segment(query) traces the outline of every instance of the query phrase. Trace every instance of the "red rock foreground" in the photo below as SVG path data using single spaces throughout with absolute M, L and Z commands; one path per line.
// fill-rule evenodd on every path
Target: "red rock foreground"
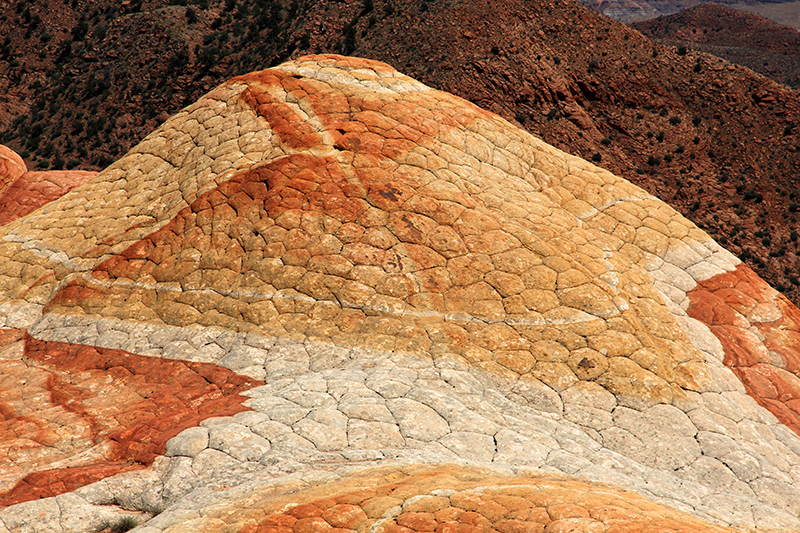
M 724 527 L 800 530 L 800 438 L 798 428 L 800 313 L 703 232 L 657 198 L 588 162 L 566 155 L 472 104 L 418 83 L 379 62 L 335 56 L 312 56 L 233 79 L 182 111 L 109 168 L 41 208 L 0 225 L 0 310 L 3 419 L 0 532 L 87 532 L 121 516 L 135 517 L 145 533 L 215 531 L 245 532 L 504 533 L 722 531 Z
M 63 493 L 121 472 L 144 468 L 165 451 L 165 443 L 179 432 L 212 416 L 229 416 L 245 410 L 240 393 L 261 383 L 209 364 L 165 360 L 84 345 L 39 341 L 18 330 L 0 330 L 0 416 L 0 507 Z
M 725 364 L 733 370 L 745 386 L 749 394 L 795 432 L 800 433 L 800 310 L 746 267 L 741 265 L 734 271 L 715 276 L 700 283 L 689 295 L 691 303 L 687 311 L 689 315 L 707 324 L 723 345 L 725 353 Z
M 243 504 L 242 515 L 250 515 L 253 523 L 240 529 L 239 533 L 287 533 L 371 531 L 381 533 L 435 532 L 440 533 L 633 533 L 710 532 L 721 533 L 732 530 L 715 526 L 608 485 L 556 478 L 524 478 L 502 477 L 487 471 L 447 467 L 386 470 L 285 496 L 257 497 Z M 218 531 L 226 526 L 225 517 L 213 515 L 198 523 L 201 531 Z M 250 510 L 265 505 L 257 513 Z

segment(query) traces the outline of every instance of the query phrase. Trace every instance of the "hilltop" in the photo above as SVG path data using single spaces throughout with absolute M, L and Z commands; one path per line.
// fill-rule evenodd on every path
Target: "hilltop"
M 731 62 L 745 66 L 770 78 L 795 88 L 800 87 L 800 31 L 780 25 L 761 16 L 713 3 L 705 3 L 675 14 L 630 25 L 651 39 L 662 44 L 679 47 L 687 47 L 712 54 Z
M 499 116 L 406 76 L 382 62 L 333 55 L 314 55 L 230 79 L 179 112 L 108 168 L 54 199 L 46 189 L 29 187 L 40 208 L 5 218 L 0 233 L 0 532 L 74 533 L 140 527 L 140 533 L 465 532 L 677 532 L 731 533 L 749 528 L 796 532 L 800 526 L 800 310 L 685 217 L 646 191 L 599 167 L 556 149 Z M 8 191 L 34 181 L 10 151 L 2 149 Z
M 546 3 L 470 1 L 340 2 L 194 2 L 187 6 L 152 0 L 121 6 L 98 0 L 78 0 L 68 5 L 58 2 L 8 4 L 2 16 L 3 56 L 0 66 L 3 86 L 5 130 L 0 140 L 22 154 L 31 169 L 54 167 L 100 169 L 124 153 L 164 119 L 224 79 L 311 52 L 341 52 L 381 60 L 431 86 L 452 92 L 503 116 L 558 147 L 592 161 L 636 183 L 686 214 L 793 300 L 800 301 L 796 227 L 798 202 L 792 179 L 800 172 L 800 100 L 796 92 L 744 69 L 705 54 L 655 45 L 638 33 L 573 1 Z
M 581 0 L 584 4 L 618 21 L 629 24 L 672 15 L 704 4 L 704 1 L 692 0 Z M 736 0 L 730 1 L 720 0 L 716 3 L 736 9 L 758 14 L 780 24 L 800 29 L 800 5 L 797 1 L 767 0 Z

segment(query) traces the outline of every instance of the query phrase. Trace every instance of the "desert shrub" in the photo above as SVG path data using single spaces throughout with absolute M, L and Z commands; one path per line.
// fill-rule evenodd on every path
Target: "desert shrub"
M 101 530 L 110 530 L 111 533 L 125 533 L 133 529 L 138 525 L 138 521 L 133 516 L 127 515 L 113 522 L 107 521 L 101 525 Z
M 756 203 L 761 203 L 763 199 L 763 195 L 754 191 L 754 189 L 748 189 L 744 194 L 743 199 L 747 201 L 752 200 Z
M 344 34 L 344 41 L 343 50 L 346 55 L 350 55 L 355 51 L 356 45 L 356 30 L 354 25 L 351 23 L 345 27 Z
M 89 28 L 87 22 L 81 19 L 76 26 L 72 28 L 71 33 L 73 41 L 82 41 L 84 40 Z

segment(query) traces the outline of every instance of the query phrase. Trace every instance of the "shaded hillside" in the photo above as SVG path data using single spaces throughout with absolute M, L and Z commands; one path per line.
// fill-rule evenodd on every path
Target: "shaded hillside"
M 795 88 L 800 87 L 800 32 L 792 28 L 782 26 L 756 14 L 740 11 L 714 3 L 705 3 L 673 15 L 636 23 L 630 25 L 658 43 L 680 47 L 688 47 L 711 54 L 752 69 L 770 78 Z
M 662 16 L 667 16 L 703 4 L 706 0 L 581 0 L 582 3 L 620 22 L 631 23 L 653 19 Z M 731 1 L 717 0 L 717 3 L 728 5 L 736 9 L 744 10 L 759 14 L 781 24 L 797 28 L 800 21 L 800 3 L 795 0 L 735 0 Z
M 445 0 L 286 3 L 239 0 L 168 6 L 163 2 L 132 3 L 123 10 L 103 0 L 76 0 L 76 9 L 53 2 L 10 4 L 2 19 L 3 58 L 0 67 L 3 83 L 3 142 L 24 155 L 30 168 L 65 167 L 98 168 L 118 156 L 168 115 L 224 78 L 310 52 L 334 51 L 382 60 L 432 86 L 455 93 L 516 122 L 548 142 L 601 165 L 629 179 L 676 206 L 795 301 L 800 301 L 796 227 L 798 204 L 796 181 L 800 171 L 799 136 L 800 97 L 785 87 L 709 55 L 654 45 L 640 34 L 575 2 L 537 3 L 514 0 L 505 2 Z

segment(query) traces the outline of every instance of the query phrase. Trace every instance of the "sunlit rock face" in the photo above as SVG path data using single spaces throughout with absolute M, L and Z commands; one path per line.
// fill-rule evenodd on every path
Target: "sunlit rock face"
M 0 145 L 0 226 L 4 225 L 28 214 L 40 207 L 58 198 L 70 190 L 88 181 L 95 176 L 98 172 L 74 170 L 29 171 L 20 155 L 4 145 Z
M 4 145 L 0 145 L 0 192 L 4 189 L 11 183 L 27 172 L 27 168 L 21 156 Z
M 35 513 L 38 531 L 87 531 L 132 513 L 146 531 L 416 531 L 700 531 L 739 527 L 800 528 L 797 345 L 800 312 L 679 213 L 625 180 L 551 147 L 469 102 L 424 86 L 379 62 L 335 56 L 312 56 L 231 80 L 172 118 L 124 157 L 87 182 L 0 226 L 0 313 L 3 404 L 0 531 L 26 531 Z

